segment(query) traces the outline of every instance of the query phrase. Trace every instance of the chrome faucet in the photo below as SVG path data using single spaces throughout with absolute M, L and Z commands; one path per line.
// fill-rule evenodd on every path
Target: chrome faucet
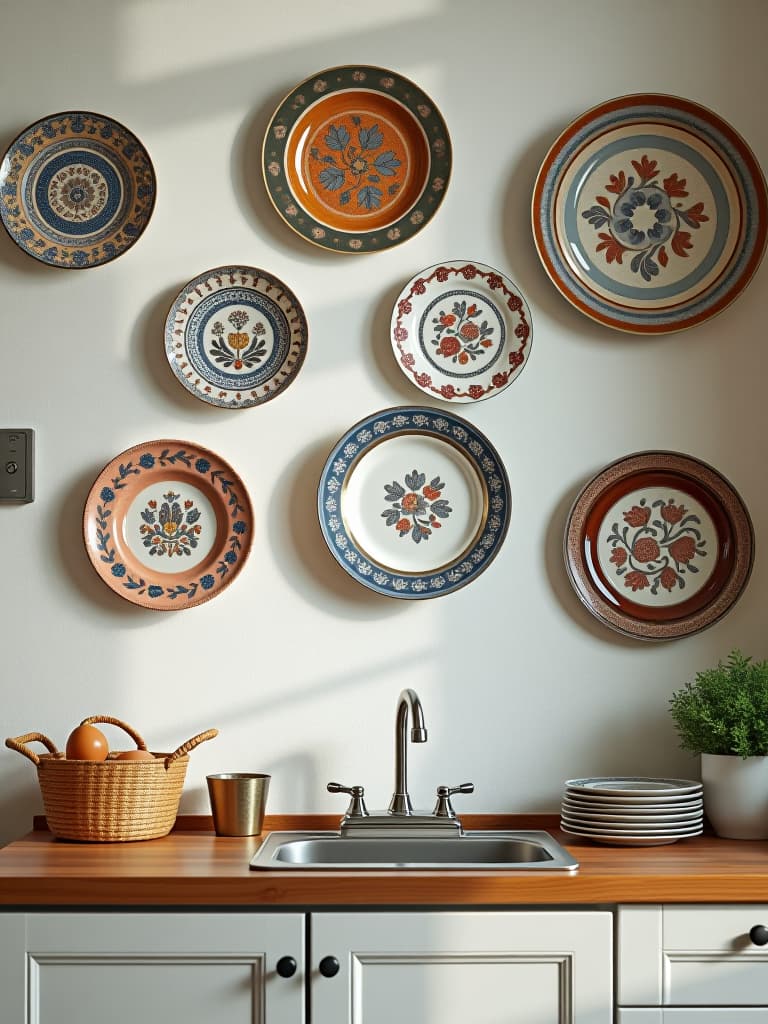
M 420 743 L 426 742 L 428 737 L 424 722 L 423 711 L 419 697 L 413 689 L 406 688 L 399 694 L 395 725 L 395 787 L 388 810 L 391 815 L 413 815 L 413 808 L 408 791 L 407 778 L 407 752 L 409 711 L 412 725 L 410 736 L 412 742 Z

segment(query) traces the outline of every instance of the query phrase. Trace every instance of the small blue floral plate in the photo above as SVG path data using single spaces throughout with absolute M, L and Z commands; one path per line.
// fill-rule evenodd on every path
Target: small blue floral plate
M 301 368 L 307 351 L 308 333 L 307 319 L 299 301 L 290 288 L 272 274 L 254 267 L 237 265 L 219 267 L 205 272 L 186 284 L 174 301 L 166 321 L 165 334 L 166 355 L 172 370 L 182 385 L 196 397 L 211 404 L 226 408 L 245 408 L 265 403 L 280 394 L 295 378 Z
M 318 511 L 322 533 L 331 553 L 344 570 L 365 587 L 385 596 L 407 599 L 426 599 L 456 591 L 479 576 L 498 554 L 509 526 L 511 503 L 509 482 L 501 459 L 489 440 L 467 421 L 429 408 L 404 406 L 388 409 L 363 419 L 344 434 L 332 450 L 322 472 L 318 493 Z
M 83 111 L 69 111 L 47 116 L 24 129 L 10 145 L 0 164 L 0 219 L 12 239 L 24 252 L 47 265 L 71 269 L 82 269 L 110 262 L 134 245 L 145 229 L 154 209 L 156 186 L 154 170 L 147 151 L 133 133 L 109 116 Z
M 117 594 L 132 603 L 156 610 L 178 610 L 206 602 L 230 584 L 241 570 L 250 550 L 253 528 L 253 516 L 250 500 L 243 482 L 229 464 L 207 449 L 179 440 L 155 440 L 138 445 L 121 453 L 102 470 L 90 491 L 85 505 L 83 529 L 86 551 L 99 577 Z

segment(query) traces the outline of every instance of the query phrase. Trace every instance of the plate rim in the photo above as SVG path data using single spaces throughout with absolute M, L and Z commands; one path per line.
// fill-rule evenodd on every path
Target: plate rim
M 646 795 L 650 796 L 680 794 L 690 791 L 699 791 L 703 785 L 700 781 L 668 777 L 626 776 L 597 776 L 567 779 L 564 784 L 567 788 L 588 794 L 595 793 L 586 783 L 635 782 L 641 783 L 648 782 L 668 783 L 675 784 L 664 789 L 643 790 L 635 789 L 625 791 L 620 789 L 602 790 L 597 790 L 598 794 L 604 792 L 617 795 Z
M 153 215 L 157 200 L 158 184 L 157 174 L 149 150 L 135 132 L 113 116 L 89 110 L 69 108 L 42 116 L 23 127 L 5 148 L 0 156 L 0 169 L 23 137 L 46 122 L 76 116 L 98 119 L 115 126 L 134 142 L 142 152 L 152 179 L 152 194 L 139 231 L 119 251 L 101 258 L 84 262 L 63 263 L 45 259 L 42 252 L 36 252 L 24 245 L 12 232 L 7 222 L 5 212 L 5 204 L 0 201 L 0 220 L 9 238 L 25 253 L 44 265 L 64 270 L 83 270 L 105 265 L 117 259 L 132 248 L 145 232 Z M 69 245 L 64 248 L 79 250 L 77 245 Z M 59 249 L 63 244 L 51 241 L 50 245 L 56 244 Z M 5 185 L 4 178 L 0 178 L 0 184 Z
M 333 65 L 320 70 L 298 82 L 280 100 L 269 119 L 264 135 L 261 152 L 262 177 L 269 200 L 282 221 L 305 241 L 325 250 L 353 255 L 384 250 L 406 242 L 431 221 L 442 204 L 450 183 L 453 169 L 452 144 L 447 124 L 439 108 L 429 94 L 410 78 L 396 71 L 378 65 L 361 63 Z M 428 138 L 429 166 L 425 188 L 417 200 L 397 221 L 382 228 L 355 232 L 332 229 L 317 221 L 306 212 L 293 194 L 284 172 L 284 146 L 278 145 L 277 152 L 267 153 L 277 127 L 287 127 L 285 141 L 290 135 L 290 127 L 282 124 L 282 112 L 294 95 L 313 89 L 313 84 L 336 72 L 373 73 L 390 78 L 418 94 L 416 102 L 423 102 L 431 112 L 423 120 L 429 122 L 434 116 L 445 148 L 440 156 L 435 151 L 434 142 Z M 302 210 L 308 223 L 306 230 L 300 230 L 297 220 L 288 215 L 279 205 L 277 194 Z M 422 218 L 407 231 L 405 224 L 415 213 L 430 188 L 436 197 L 431 210 L 424 210 Z M 291 125 L 312 106 L 335 91 L 326 88 L 310 103 L 304 105 L 296 118 L 290 121 Z M 392 97 L 392 91 L 384 88 L 372 88 L 361 83 L 360 88 Z M 381 244 L 372 247 L 366 244 L 378 232 L 384 239 Z M 337 237 L 339 245 L 331 244 L 326 238 L 331 230 Z M 274 161 L 280 169 L 273 175 L 268 169 Z M 440 178 L 443 184 L 437 190 L 433 184 Z M 402 103 L 413 117 L 415 112 Z M 312 237 L 315 230 L 320 232 L 320 236 Z M 397 237 L 388 237 L 396 231 Z M 276 183 L 273 189 L 271 179 Z
M 592 106 L 570 121 L 560 132 L 547 151 L 537 173 L 531 203 L 531 220 L 535 246 L 545 272 L 562 296 L 577 310 L 591 319 L 608 327 L 630 334 L 657 335 L 676 333 L 707 321 L 725 310 L 740 296 L 754 277 L 762 261 L 768 241 L 768 183 L 756 155 L 744 137 L 726 120 L 709 107 L 681 96 L 658 92 L 640 92 L 620 95 Z M 666 108 L 695 116 L 728 140 L 744 165 L 744 174 L 739 176 L 739 192 L 746 191 L 745 184 L 753 190 L 756 203 L 755 216 L 755 239 L 746 266 L 729 286 L 723 299 L 715 303 L 715 308 L 690 317 L 685 321 L 630 325 L 626 320 L 622 321 L 614 306 L 615 315 L 601 314 L 591 309 L 586 301 L 578 299 L 571 289 L 573 280 L 570 274 L 556 272 L 549 250 L 559 248 L 553 240 L 547 238 L 541 222 L 546 220 L 548 229 L 551 222 L 550 206 L 555 200 L 543 201 L 543 195 L 554 183 L 549 181 L 556 156 L 578 131 L 584 129 L 600 115 L 642 106 Z
M 248 559 L 253 542 L 254 520 L 252 503 L 245 483 L 240 475 L 229 462 L 210 449 L 194 442 L 179 439 L 159 438 L 132 445 L 109 460 L 97 474 L 86 498 L 82 518 L 82 535 L 87 557 L 97 576 L 115 595 L 139 607 L 158 612 L 183 610 L 206 603 L 227 588 L 239 574 Z M 227 504 L 242 512 L 247 525 L 243 539 L 237 537 L 240 553 L 235 563 L 220 574 L 221 578 L 209 586 L 198 583 L 184 604 L 177 603 L 186 591 L 181 592 L 172 597 L 165 594 L 150 595 L 150 587 L 155 586 L 165 592 L 167 587 L 145 581 L 141 587 L 117 583 L 126 573 L 118 575 L 110 570 L 110 575 L 101 572 L 95 558 L 106 564 L 116 564 L 114 550 L 111 558 L 104 558 L 93 551 L 88 536 L 89 525 L 96 510 L 96 496 L 106 504 L 114 499 L 115 481 L 110 477 L 105 477 L 113 466 L 118 468 L 117 480 L 123 481 L 127 476 L 140 473 L 141 469 L 131 468 L 131 459 L 120 462 L 127 456 L 140 452 L 151 455 L 150 449 L 163 446 L 179 446 L 186 455 L 189 448 L 189 458 L 200 459 L 208 464 L 205 471 L 195 468 L 206 480 L 213 461 L 220 467 L 214 471 L 219 479 L 223 470 L 232 474 L 240 486 L 240 495 L 232 491 Z M 222 480 L 218 482 L 224 496 L 231 490 L 231 480 L 226 480 L 226 489 Z M 105 499 L 104 490 L 112 492 L 112 498 Z M 151 467 L 142 467 L 145 471 L 154 467 L 154 460 Z
M 411 384 L 427 395 L 439 401 L 471 405 L 492 398 L 504 391 L 520 377 L 529 361 L 533 338 L 533 319 L 529 305 L 518 285 L 505 273 L 481 261 L 450 259 L 435 263 L 414 274 L 405 284 L 394 301 L 390 322 L 390 342 L 396 363 Z M 402 302 L 407 301 L 417 282 L 442 268 L 455 268 L 460 271 L 468 267 L 481 271 L 481 277 L 495 275 L 502 281 L 505 291 L 510 290 L 521 303 L 522 309 L 515 312 L 528 327 L 518 351 L 525 350 L 519 363 L 510 370 L 507 380 L 500 386 L 484 387 L 481 395 L 473 396 L 468 393 L 459 396 L 445 394 L 442 387 L 435 388 L 430 380 L 429 384 L 419 384 L 415 374 L 402 361 L 407 354 L 401 349 L 401 339 L 396 337 L 401 318 L 400 307 Z M 484 281 L 485 288 L 491 287 Z
M 188 393 L 206 403 L 221 408 L 240 410 L 263 405 L 282 394 L 296 379 L 305 361 L 309 345 L 309 322 L 305 311 L 294 290 L 281 279 L 271 272 L 255 266 L 240 263 L 222 265 L 205 270 L 184 284 L 172 301 L 165 322 L 163 336 L 165 355 L 170 368 L 175 378 Z M 266 281 L 277 285 L 290 295 L 293 304 L 300 317 L 303 336 L 299 354 L 290 375 L 283 384 L 273 390 L 265 397 L 247 399 L 239 402 L 222 400 L 212 396 L 206 396 L 197 389 L 190 387 L 177 368 L 175 356 L 172 349 L 173 341 L 174 313 L 185 297 L 194 286 L 216 274 L 230 273 L 231 271 L 246 272 L 255 277 L 263 277 Z M 186 331 L 184 331 L 184 349 L 186 353 Z M 213 383 L 206 380 L 207 385 Z
M 425 406 L 402 405 L 389 407 L 367 415 L 345 431 L 333 445 L 321 471 L 317 491 L 317 512 L 322 536 L 332 556 L 352 579 L 376 593 L 393 599 L 425 600 L 449 594 L 474 581 L 494 560 L 502 547 L 510 524 L 512 499 L 509 481 L 501 456 L 486 435 L 473 424 L 451 412 Z M 352 443 L 358 433 L 375 433 L 378 425 L 399 416 L 410 418 L 420 417 L 441 423 L 442 431 L 436 426 L 429 429 L 417 424 L 405 430 L 405 425 L 382 429 L 374 443 L 379 444 L 387 439 L 405 434 L 421 434 L 439 439 L 458 448 L 478 475 L 485 481 L 485 475 L 477 461 L 459 445 L 455 430 L 463 431 L 466 444 L 478 444 L 491 463 L 487 473 L 498 480 L 498 493 L 489 493 L 488 508 L 472 549 L 465 551 L 451 562 L 433 571 L 397 575 L 388 567 L 380 566 L 359 550 L 344 526 L 339 505 L 345 478 L 365 452 L 367 447 L 360 447 L 350 456 L 344 456 L 344 445 Z M 486 531 L 492 514 L 501 520 L 492 535 Z M 455 567 L 474 561 L 469 571 L 461 572 Z M 338 517 L 338 525 L 332 527 L 325 517 Z M 336 473 L 337 460 L 346 464 Z M 388 578 L 377 582 L 376 574 Z M 358 567 L 362 560 L 364 573 Z M 445 434 L 450 428 L 452 437 Z
M 654 449 L 639 451 L 620 457 L 605 465 L 580 488 L 567 515 L 563 539 L 563 555 L 567 576 L 579 600 L 596 619 L 616 632 L 634 639 L 650 642 L 659 642 L 696 634 L 720 621 L 736 604 L 748 585 L 754 563 L 755 547 L 754 528 L 749 511 L 741 495 L 727 477 L 704 460 L 681 452 Z M 733 569 L 718 593 L 709 603 L 687 615 L 665 621 L 649 619 L 643 622 L 620 610 L 604 598 L 594 586 L 581 558 L 582 539 L 580 533 L 595 502 L 606 486 L 605 478 L 623 466 L 624 471 L 612 484 L 638 473 L 655 470 L 689 476 L 712 495 L 733 530 L 735 552 Z M 726 499 L 730 500 L 733 512 L 729 512 Z

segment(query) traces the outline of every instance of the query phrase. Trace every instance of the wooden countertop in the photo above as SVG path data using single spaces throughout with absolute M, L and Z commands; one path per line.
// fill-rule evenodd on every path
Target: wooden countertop
M 661 847 L 629 848 L 599 845 L 562 834 L 555 815 L 465 815 L 465 828 L 546 829 L 581 862 L 576 874 L 539 871 L 250 871 L 248 862 L 263 837 L 217 838 L 207 817 L 180 817 L 173 832 L 162 839 L 132 843 L 92 844 L 56 840 L 38 819 L 34 832 L 0 850 L 0 905 L 5 906 L 230 906 L 264 908 L 367 905 L 464 907 L 545 904 L 598 904 L 674 902 L 768 902 L 768 842 L 725 840 L 708 835 Z M 265 831 L 336 828 L 337 815 L 267 816 Z

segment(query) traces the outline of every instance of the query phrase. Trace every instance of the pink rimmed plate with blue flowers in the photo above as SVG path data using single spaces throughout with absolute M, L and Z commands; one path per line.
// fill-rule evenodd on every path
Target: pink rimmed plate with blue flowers
M 388 409 L 365 418 L 348 430 L 332 449 L 322 474 L 318 491 L 318 512 L 323 536 L 334 558 L 350 576 L 369 589 L 386 596 L 407 599 L 423 599 L 451 593 L 477 578 L 498 554 L 509 526 L 511 503 L 509 482 L 500 457 L 488 439 L 468 421 L 430 408 L 405 406 Z
M 135 446 L 115 457 L 99 474 L 86 500 L 83 525 L 86 551 L 99 577 L 117 594 L 135 605 L 158 610 L 178 610 L 200 604 L 219 594 L 239 573 L 250 551 L 253 529 L 253 515 L 250 500 L 242 480 L 229 464 L 208 449 L 180 440 L 155 440 Z
M 561 294 L 585 315 L 612 328 L 640 334 L 661 334 L 682 330 L 708 320 L 731 304 L 746 287 L 761 262 L 768 234 L 768 187 L 757 159 L 743 138 L 717 114 L 689 100 L 661 94 L 636 94 L 620 97 L 588 110 L 562 132 L 543 161 L 534 189 L 532 217 L 535 242 L 544 267 Z

